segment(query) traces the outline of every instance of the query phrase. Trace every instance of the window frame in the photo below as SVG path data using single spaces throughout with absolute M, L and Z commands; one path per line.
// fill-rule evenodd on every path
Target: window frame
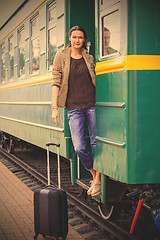
M 18 30 L 18 39 L 17 37 L 18 43 L 18 49 L 17 47 L 18 53 L 18 78 L 21 79 L 25 78 L 25 43 L 25 38 L 21 40 L 24 40 L 24 41 L 20 41 L 20 35 L 23 31 L 24 37 L 25 35 L 25 28 L 24 23 Z M 20 75 L 20 69 L 21 71 L 20 66 L 20 48 L 21 48 L 24 47 L 24 67 L 23 65 L 24 70 L 24 74 Z
M 50 21 L 49 20 L 49 11 L 52 7 L 56 8 L 57 7 L 56 5 L 56 1 L 54 0 L 48 4 L 47 7 L 47 71 L 51 71 L 52 69 L 52 64 L 50 64 L 50 49 L 49 32 L 53 29 L 55 29 L 56 31 L 57 23 L 56 25 L 57 21 L 57 16 Z M 57 51 L 57 45 L 56 47 L 56 53 Z
M 9 80 L 12 81 L 14 80 L 14 59 L 15 61 L 14 56 L 15 58 L 14 53 L 14 35 L 12 34 L 8 39 L 8 56 L 9 64 L 8 62 L 9 68 Z M 11 76 L 11 55 L 12 57 L 11 52 L 13 55 L 13 76 Z M 10 43 L 11 38 L 13 40 L 13 44 L 12 48 L 13 48 L 11 51 L 10 46 L 11 41 Z
M 33 75 L 38 75 L 40 72 L 40 35 L 39 20 L 39 12 L 36 12 L 32 17 L 30 20 L 29 24 L 30 26 L 30 74 Z M 32 52 L 32 42 L 36 39 L 38 38 L 39 40 L 39 55 L 38 53 L 39 61 L 38 59 L 39 64 L 38 64 L 39 66 L 38 71 L 34 72 L 33 71 L 33 66 L 32 55 L 33 57 Z M 33 35 L 32 28 L 32 22 L 36 19 L 38 19 L 37 29 L 36 34 L 34 33 Z
M 1 43 L 1 74 L 0 78 L 1 76 L 1 83 L 5 83 L 6 79 L 6 71 L 5 73 L 6 65 L 6 54 L 5 47 L 6 49 L 5 42 L 5 41 Z M 2 61 L 4 58 L 4 79 L 3 76 L 3 61 Z M 2 55 L 4 54 L 4 56 L 2 59 Z M 2 50 L 4 48 L 4 53 Z M 4 47 L 2 47 L 3 46 L 4 44 Z
M 104 43 L 103 36 L 103 30 L 102 32 L 103 25 L 103 21 L 104 17 L 109 16 L 111 14 L 117 12 L 115 11 L 119 11 L 119 22 L 121 28 L 121 25 L 121 2 L 118 0 L 107 1 L 103 0 L 103 5 L 101 0 L 99 3 L 99 53 L 100 59 L 103 59 L 116 57 L 120 55 L 121 48 L 115 53 L 112 53 L 107 55 L 103 55 L 103 41 Z M 121 42 L 121 29 L 120 30 L 120 39 L 119 39 Z M 121 45 L 119 46 L 121 47 Z

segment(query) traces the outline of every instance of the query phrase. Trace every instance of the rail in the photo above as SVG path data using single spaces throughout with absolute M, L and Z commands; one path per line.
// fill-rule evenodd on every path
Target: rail
M 76 208 L 80 211 L 85 215 L 91 219 L 102 228 L 106 231 L 110 233 L 120 240 L 139 240 L 134 236 L 133 236 L 123 229 L 115 224 L 109 221 L 104 220 L 101 215 L 82 201 L 78 198 L 74 196 L 65 189 L 61 188 L 66 191 L 68 200 L 68 202 L 76 206 Z M 35 178 L 44 185 L 47 185 L 48 181 L 47 177 L 44 176 L 15 156 L 9 153 L 4 149 L 0 148 L 0 153 L 2 154 L 13 162 L 19 166 L 32 176 Z M 55 182 L 51 181 L 51 185 L 57 187 L 57 185 Z

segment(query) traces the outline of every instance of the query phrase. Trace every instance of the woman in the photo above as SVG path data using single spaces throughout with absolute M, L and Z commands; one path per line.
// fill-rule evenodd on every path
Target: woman
M 54 59 L 53 65 L 53 69 L 52 102 L 52 119 L 58 126 L 59 118 L 59 113 L 57 107 L 63 107 L 67 108 L 68 112 L 68 121 L 70 129 L 73 144 L 74 148 L 85 168 L 91 172 L 93 179 L 91 186 L 87 192 L 89 196 L 90 195 L 94 196 L 98 195 L 101 191 L 100 177 L 100 173 L 93 169 L 93 159 L 92 155 L 88 152 L 84 135 L 84 123 L 86 118 L 90 137 L 90 142 L 93 152 L 93 148 L 95 145 L 96 122 L 95 113 L 95 75 L 94 68 L 95 68 L 93 56 L 87 53 L 85 49 L 85 43 L 87 39 L 87 34 L 84 28 L 77 26 L 71 28 L 69 32 L 69 36 L 70 44 L 62 51 L 57 53 Z

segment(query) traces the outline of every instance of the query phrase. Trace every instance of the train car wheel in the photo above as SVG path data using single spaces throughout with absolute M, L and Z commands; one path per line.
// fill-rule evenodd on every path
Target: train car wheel
M 5 144 L 5 148 L 8 153 L 12 153 L 13 151 L 13 142 L 12 137 L 8 137 L 10 138 L 7 138 Z
M 3 148 L 3 144 L 1 140 L 0 143 L 0 148 Z
M 0 148 L 3 148 L 4 146 L 4 137 L 1 131 L 0 134 Z
M 107 219 L 113 220 L 116 216 L 117 215 L 116 212 L 116 207 L 111 204 L 106 204 L 100 203 L 98 207 L 99 207 L 99 209 L 100 213 L 105 220 L 109 220 Z
M 12 147 L 10 143 L 7 143 L 6 145 L 6 149 L 8 153 L 11 153 L 12 149 Z

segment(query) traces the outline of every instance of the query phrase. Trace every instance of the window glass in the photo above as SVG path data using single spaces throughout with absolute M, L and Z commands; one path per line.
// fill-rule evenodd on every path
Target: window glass
M 39 52 L 40 54 L 39 45 L 39 37 L 36 37 L 38 38 L 34 38 L 31 42 L 32 56 L 32 73 L 35 74 L 39 72 Z
M 51 68 L 53 63 L 54 57 L 56 53 L 57 50 L 56 45 L 56 31 L 55 33 L 56 29 L 54 28 L 53 28 L 49 30 L 48 33 L 49 46 L 47 47 L 49 47 L 48 56 L 48 60 L 49 68 Z
M 38 14 L 36 17 L 31 20 L 31 36 L 34 37 L 32 36 L 37 36 L 38 34 L 38 25 L 39 21 L 38 23 L 39 19 Z
M 56 4 L 54 3 L 53 3 L 48 6 L 49 12 L 48 10 L 49 16 L 49 22 L 52 22 L 50 21 L 55 20 L 56 16 Z
M 100 56 L 103 57 L 110 55 L 116 55 L 120 53 L 120 27 L 120 21 L 121 23 L 120 14 L 120 9 L 121 1 L 113 0 L 101 0 L 99 6 L 99 15 L 100 19 L 99 20 L 100 26 L 99 24 L 100 48 Z
M 39 63 L 40 57 L 39 59 L 40 53 L 40 44 L 39 40 L 40 42 L 39 35 L 39 16 L 37 15 L 32 19 L 31 20 L 31 73 L 34 74 L 38 74 L 39 72 Z
M 118 52 L 120 49 L 120 26 L 119 21 L 120 23 L 119 16 L 119 10 L 115 10 L 115 11 L 108 14 L 102 17 L 102 56 L 104 56 Z
M 1 47 L 1 82 L 4 82 L 5 80 L 5 44 L 2 44 Z
M 10 37 L 8 41 L 9 45 L 9 78 L 12 79 L 13 79 L 14 75 L 14 46 L 13 37 L 14 36 Z
M 48 62 L 48 70 L 50 70 L 52 69 L 52 65 L 53 63 L 54 57 L 57 51 L 56 40 L 56 6 L 55 1 L 53 2 L 49 5 L 48 6 L 48 21 L 47 26 L 48 30 L 47 32 L 48 42 L 47 40 L 48 44 L 48 58 L 47 56 Z
M 18 41 L 19 49 L 18 47 L 19 51 L 18 57 L 19 61 L 19 78 L 23 78 L 25 75 L 25 34 L 24 36 L 25 32 L 25 28 L 23 26 L 18 32 Z

